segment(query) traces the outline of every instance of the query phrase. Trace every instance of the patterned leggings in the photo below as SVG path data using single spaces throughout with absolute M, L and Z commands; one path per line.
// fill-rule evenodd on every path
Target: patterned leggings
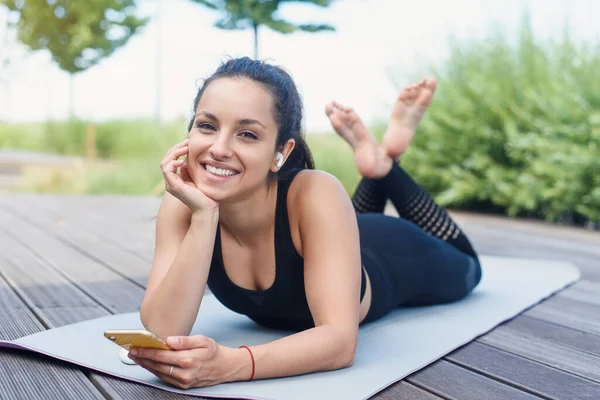
M 353 196 L 352 200 L 357 216 L 360 235 L 362 261 L 371 283 L 372 293 L 371 307 L 364 322 L 373 321 L 383 316 L 396 307 L 403 305 L 424 305 L 444 303 L 458 300 L 469 294 L 481 280 L 481 269 L 477 254 L 468 239 L 444 209 L 437 205 L 427 192 L 417 185 L 413 179 L 395 162 L 388 175 L 379 179 L 362 179 Z M 386 202 L 389 197 L 401 218 L 383 215 Z

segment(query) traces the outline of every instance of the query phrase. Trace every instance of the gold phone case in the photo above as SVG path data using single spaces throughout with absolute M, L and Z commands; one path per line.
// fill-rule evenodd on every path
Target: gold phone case
M 128 350 L 132 347 L 136 347 L 155 348 L 159 349 L 170 350 L 170 348 L 166 343 L 166 342 L 156 335 L 148 331 L 142 330 L 108 330 L 103 333 L 105 337 L 118 345 Z

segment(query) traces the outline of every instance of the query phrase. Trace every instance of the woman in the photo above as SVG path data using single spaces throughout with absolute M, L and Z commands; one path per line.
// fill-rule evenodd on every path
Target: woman
M 357 167 L 363 177 L 351 201 L 340 182 L 331 175 L 314 169 L 310 152 L 301 135 L 302 103 L 291 76 L 278 67 L 244 58 L 231 60 L 220 66 L 197 92 L 188 138 L 168 151 L 161 164 L 167 191 L 160 207 L 157 223 L 155 256 L 140 314 L 145 328 L 165 338 L 174 351 L 134 349 L 129 354 L 137 363 L 167 382 L 181 388 L 208 386 L 233 381 L 286 376 L 351 367 L 354 359 L 359 325 L 380 318 L 397 306 L 445 303 L 463 298 L 479 283 L 481 273 L 477 256 L 466 237 L 444 211 L 395 162 L 406 149 L 434 93 L 436 82 L 432 77 L 404 89 L 397 100 L 381 148 L 353 110 L 332 102 L 325 109 L 336 132 L 352 146 Z M 267 327 L 294 330 L 285 338 L 254 347 L 228 348 L 203 335 L 188 336 L 196 318 L 207 283 L 216 298 L 227 307 Z M 387 198 L 393 202 L 401 218 L 382 215 Z

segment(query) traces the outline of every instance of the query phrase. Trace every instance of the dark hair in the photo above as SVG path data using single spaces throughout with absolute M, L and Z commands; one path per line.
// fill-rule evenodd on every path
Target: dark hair
M 203 84 L 199 89 L 194 100 L 191 119 L 188 126 L 188 133 L 192 129 L 197 106 L 205 90 L 210 83 L 220 78 L 245 78 L 259 84 L 272 95 L 274 102 L 274 116 L 278 129 L 276 143 L 276 149 L 281 150 L 287 141 L 292 138 L 295 140 L 295 146 L 282 168 L 276 173 L 269 172 L 269 181 L 284 175 L 288 171 L 296 168 L 309 169 L 314 169 L 314 162 L 309 148 L 304 138 L 302 123 L 303 117 L 303 109 L 301 97 L 293 80 L 289 74 L 280 67 L 271 65 L 264 62 L 244 57 L 229 60 L 221 64 L 215 72 L 209 78 L 205 79 Z

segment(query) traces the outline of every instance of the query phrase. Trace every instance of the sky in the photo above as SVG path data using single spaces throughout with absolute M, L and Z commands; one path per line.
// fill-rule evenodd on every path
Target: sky
M 447 42 L 451 36 L 467 40 L 485 37 L 493 24 L 503 27 L 507 33 L 515 32 L 525 7 L 529 8 L 536 33 L 542 38 L 559 35 L 568 19 L 575 36 L 584 39 L 596 39 L 599 34 L 600 0 L 338 0 L 328 9 L 304 5 L 287 5 L 280 10 L 281 17 L 300 23 L 327 23 L 335 26 L 336 32 L 281 35 L 265 28 L 260 31 L 260 58 L 284 67 L 294 78 L 304 100 L 307 132 L 323 132 L 331 129 L 324 113 L 324 105 L 332 100 L 354 107 L 367 123 L 386 118 L 401 86 L 411 83 L 408 76 L 428 75 L 426 64 L 440 64 L 446 56 Z M 190 117 L 193 98 L 202 78 L 208 77 L 226 57 L 253 56 L 253 37 L 251 31 L 225 31 L 212 27 L 219 14 L 187 0 L 140 0 L 140 14 L 153 16 L 148 25 L 122 48 L 96 66 L 76 76 L 74 81 L 75 113 L 77 117 L 95 121 L 114 119 L 154 118 L 158 114 L 163 121 Z M 69 76 L 58 68 L 45 51 L 28 54 L 18 47 L 5 45 L 7 33 L 0 28 L 0 60 L 3 54 L 14 55 L 12 64 L 0 72 L 0 97 L 0 119 L 9 122 L 59 120 L 67 118 L 69 111 Z M 7 20 L 6 10 L 0 8 L 0 27 Z

